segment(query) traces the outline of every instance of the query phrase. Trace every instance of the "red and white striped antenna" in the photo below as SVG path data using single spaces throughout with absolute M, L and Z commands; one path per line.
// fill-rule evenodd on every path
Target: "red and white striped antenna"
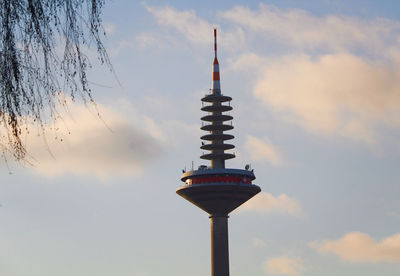
M 214 28 L 214 47 L 215 57 L 213 62 L 213 66 L 212 85 L 212 92 L 213 94 L 218 93 L 220 94 L 221 92 L 220 91 L 221 87 L 220 86 L 220 82 L 219 65 L 217 57 L 217 30 L 218 29 Z

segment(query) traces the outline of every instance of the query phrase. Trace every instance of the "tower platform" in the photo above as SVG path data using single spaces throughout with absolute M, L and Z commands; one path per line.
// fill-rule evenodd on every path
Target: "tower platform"
M 251 183 L 256 178 L 253 172 L 249 170 L 233 169 L 214 169 L 206 167 L 201 167 L 201 169 L 187 172 L 181 176 L 181 181 L 185 182 L 185 185 L 180 187 L 176 190 L 177 194 L 178 194 L 211 215 L 227 215 L 232 211 L 261 191 L 260 187 Z

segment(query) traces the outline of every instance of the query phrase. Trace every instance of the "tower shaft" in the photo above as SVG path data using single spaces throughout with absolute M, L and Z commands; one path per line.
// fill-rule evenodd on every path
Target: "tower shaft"
M 229 255 L 228 232 L 228 215 L 210 215 L 211 229 L 211 276 L 229 276 Z

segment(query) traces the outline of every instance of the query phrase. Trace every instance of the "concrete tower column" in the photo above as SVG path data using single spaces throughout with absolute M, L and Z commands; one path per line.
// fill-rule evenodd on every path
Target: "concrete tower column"
M 211 276 L 229 276 L 229 260 L 228 227 L 228 215 L 210 215 L 211 223 Z

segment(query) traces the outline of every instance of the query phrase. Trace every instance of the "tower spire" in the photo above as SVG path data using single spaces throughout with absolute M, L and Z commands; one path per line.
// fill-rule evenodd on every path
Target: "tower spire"
M 220 79 L 219 69 L 219 65 L 217 57 L 217 31 L 218 30 L 214 29 L 214 51 L 215 55 L 213 63 L 213 67 L 212 84 L 212 94 L 216 95 L 221 94 Z

